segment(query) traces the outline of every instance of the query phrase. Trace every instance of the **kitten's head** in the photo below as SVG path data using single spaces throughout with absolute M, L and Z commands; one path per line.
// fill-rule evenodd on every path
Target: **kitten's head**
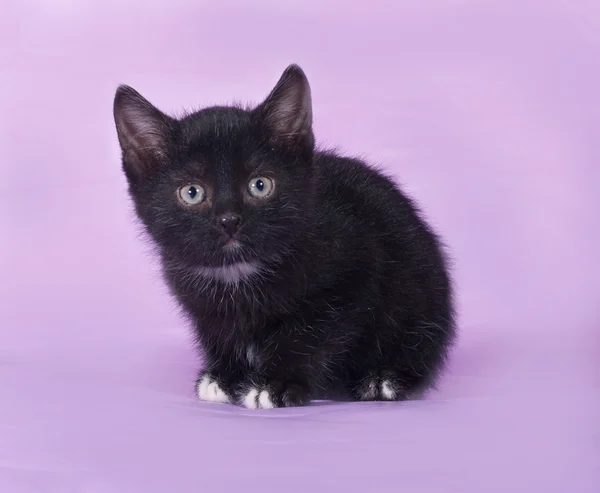
M 117 89 L 114 104 L 114 115 L 123 158 L 123 167 L 138 216 L 166 259 L 188 267 L 222 267 L 237 263 L 273 260 L 291 249 L 304 230 L 313 195 L 313 153 L 314 145 L 310 87 L 302 69 L 291 64 L 263 103 L 253 109 L 234 107 L 209 107 L 178 120 L 165 115 L 130 87 L 122 86 Z

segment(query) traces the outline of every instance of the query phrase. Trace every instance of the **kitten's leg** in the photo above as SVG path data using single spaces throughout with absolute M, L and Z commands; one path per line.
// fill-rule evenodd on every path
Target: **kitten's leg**
M 196 384 L 196 393 L 198 398 L 203 401 L 225 403 L 234 403 L 237 401 L 241 383 L 244 379 L 245 375 L 245 369 L 243 365 L 238 362 L 209 353 L 204 356 L 208 361 L 207 367 L 200 372 Z
M 245 380 L 239 402 L 242 406 L 252 409 L 264 409 L 301 406 L 309 403 L 315 392 L 326 388 L 331 376 L 331 370 L 337 365 L 336 356 L 342 352 L 335 349 L 339 347 L 335 329 L 325 330 L 317 324 L 307 326 L 305 321 L 297 321 L 278 328 L 265 342 L 261 355 L 261 365 Z
M 421 322 L 402 327 L 394 323 L 387 326 L 380 326 L 378 331 L 371 334 L 371 338 L 352 357 L 353 365 L 349 372 L 351 376 L 348 382 L 348 389 L 353 399 L 363 401 L 399 401 L 418 396 L 429 387 L 433 385 L 444 363 L 452 337 L 452 329 L 450 325 Z

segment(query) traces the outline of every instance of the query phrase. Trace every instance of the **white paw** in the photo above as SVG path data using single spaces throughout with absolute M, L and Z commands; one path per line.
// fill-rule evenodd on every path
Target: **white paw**
M 374 400 L 378 398 L 385 400 L 396 400 L 397 395 L 397 391 L 392 383 L 388 380 L 383 380 L 380 382 L 376 380 L 371 380 L 363 386 L 360 392 L 360 397 L 364 400 Z
M 230 403 L 230 400 L 226 393 L 221 389 L 217 382 L 212 380 L 207 374 L 197 383 L 197 394 L 199 399 L 205 401 L 223 403 Z
M 260 390 L 256 388 L 250 388 L 242 400 L 243 406 L 249 409 L 271 409 L 276 407 L 272 400 L 270 395 L 267 390 Z

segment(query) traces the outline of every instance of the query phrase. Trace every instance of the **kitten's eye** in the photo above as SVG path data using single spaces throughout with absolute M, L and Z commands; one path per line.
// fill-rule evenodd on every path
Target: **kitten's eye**
M 200 185 L 196 184 L 192 184 L 181 187 L 178 192 L 180 200 L 187 205 L 195 205 L 199 204 L 204 201 L 206 196 L 204 188 Z
M 270 178 L 264 177 L 258 177 L 250 180 L 248 187 L 248 192 L 252 197 L 261 199 L 267 197 L 271 194 L 274 187 L 274 183 Z

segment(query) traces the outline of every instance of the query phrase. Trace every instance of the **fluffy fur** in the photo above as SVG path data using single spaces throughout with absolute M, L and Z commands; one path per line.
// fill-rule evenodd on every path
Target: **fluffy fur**
M 160 252 L 165 281 L 192 323 L 206 366 L 200 373 L 197 384 L 200 399 L 236 403 L 252 409 L 303 405 L 315 398 L 363 400 L 404 400 L 432 386 L 442 369 L 455 334 L 450 277 L 440 243 L 413 203 L 389 178 L 359 160 L 316 149 L 312 129 L 311 89 L 301 68 L 291 64 L 265 101 L 255 108 L 209 107 L 177 120 L 164 114 L 127 85 L 117 88 L 113 112 L 123 156 L 123 167 L 138 217 Z M 200 184 L 206 195 L 201 203 L 190 205 L 181 200 L 182 187 Z M 249 182 L 258 177 L 273 181 L 273 190 L 266 198 L 251 196 Z M 232 235 L 221 226 L 235 222 Z

